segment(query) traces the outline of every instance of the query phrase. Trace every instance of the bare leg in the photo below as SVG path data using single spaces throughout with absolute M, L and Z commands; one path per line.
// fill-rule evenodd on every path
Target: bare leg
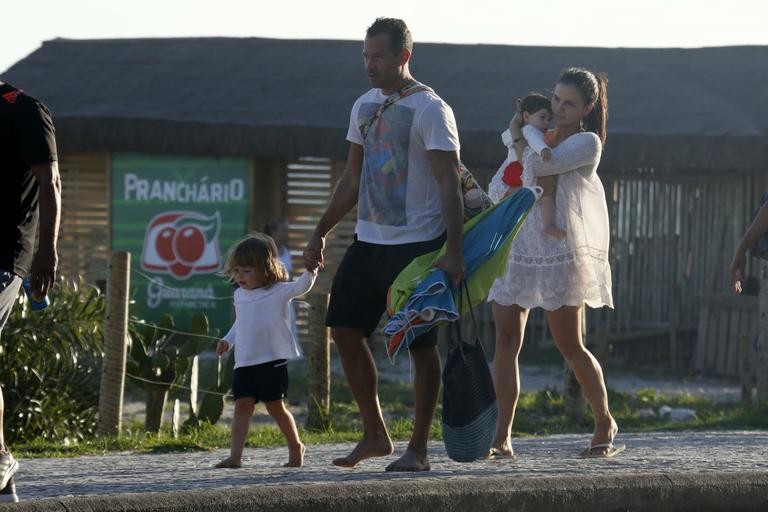
M 364 459 L 390 455 L 393 451 L 393 445 L 386 428 L 378 399 L 378 375 L 373 357 L 368 346 L 364 341 L 362 333 L 359 329 L 345 328 L 333 328 L 332 335 L 339 352 L 343 368 L 353 394 L 359 408 L 363 424 L 363 438 L 348 456 L 333 460 L 334 465 L 346 467 L 353 467 Z
M 305 451 L 305 446 L 300 440 L 294 418 L 281 399 L 264 403 L 268 412 L 276 422 L 279 428 L 286 438 L 289 450 L 289 461 L 283 466 L 288 467 L 299 467 L 303 466 L 303 459 Z
M 586 348 L 582 336 L 582 306 L 564 306 L 557 310 L 547 312 L 548 323 L 558 349 L 573 371 L 592 410 L 595 420 L 595 428 L 592 440 L 592 445 L 612 443 L 618 431 L 618 427 L 609 410 L 607 393 L 602 370 L 599 363 Z
M 436 346 L 423 346 L 411 348 L 410 353 L 413 358 L 415 370 L 414 392 L 415 398 L 415 408 L 414 429 L 406 452 L 396 461 L 387 466 L 386 471 L 428 471 L 430 466 L 427 454 L 427 444 L 440 388 L 441 368 L 439 353 Z
M 237 468 L 241 467 L 241 460 L 250 424 L 251 417 L 253 413 L 255 405 L 255 399 L 251 397 L 244 397 L 236 400 L 232 427 L 230 456 L 215 465 L 216 468 Z
M 546 195 L 539 198 L 539 207 L 542 220 L 544 233 L 555 238 L 564 238 L 567 233 L 563 230 L 556 226 L 556 210 L 554 196 Z
M 520 391 L 519 367 L 518 358 L 522 346 L 525 328 L 529 311 L 516 305 L 505 306 L 493 302 L 492 309 L 496 330 L 496 346 L 493 364 L 493 378 L 496 391 L 499 410 L 496 435 L 491 447 L 503 456 L 513 457 L 514 453 L 511 443 L 511 432 Z

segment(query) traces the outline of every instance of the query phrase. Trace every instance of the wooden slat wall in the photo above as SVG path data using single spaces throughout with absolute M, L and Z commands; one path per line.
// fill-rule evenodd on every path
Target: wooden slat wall
M 670 300 L 675 286 L 680 290 L 679 323 L 690 324 L 698 321 L 701 293 L 722 293 L 728 289 L 728 266 L 734 250 L 750 221 L 752 209 L 757 205 L 760 191 L 768 189 L 768 180 L 764 174 L 744 175 L 733 174 L 712 179 L 698 177 L 687 180 L 648 178 L 617 179 L 605 180 L 612 231 L 611 249 L 615 310 L 608 312 L 607 319 L 611 332 L 623 332 L 645 327 L 651 328 L 670 322 Z M 750 261 L 749 274 L 756 273 Z
M 90 153 L 86 154 L 65 154 L 61 156 L 59 166 L 62 182 L 62 211 L 58 245 L 60 275 L 66 279 L 75 280 L 82 279 L 93 284 L 106 279 L 109 244 L 109 197 L 108 178 L 109 159 L 107 153 Z
M 292 250 L 292 258 L 295 274 L 299 275 L 304 270 L 303 250 L 320 218 L 329 203 L 334 188 L 344 169 L 344 163 L 318 158 L 303 158 L 297 161 L 286 164 L 282 174 L 283 208 L 284 216 L 288 219 L 290 227 L 290 246 Z M 329 292 L 332 279 L 339 262 L 348 245 L 352 243 L 356 211 L 351 211 L 327 237 L 325 253 L 325 270 L 319 274 L 314 290 Z
M 755 358 L 753 340 L 757 339 L 758 329 L 759 303 L 757 296 L 735 296 L 731 294 L 706 294 L 701 297 L 701 315 L 695 355 L 693 359 L 694 369 L 705 374 L 735 377 L 739 376 L 740 339 L 743 335 L 748 338 L 749 360 L 753 362 Z
M 304 271 L 303 251 L 315 228 L 330 201 L 332 193 L 344 170 L 345 163 L 322 158 L 303 158 L 285 164 L 281 172 L 282 214 L 289 221 L 289 245 L 291 247 L 294 278 Z M 352 243 L 356 214 L 354 209 L 342 220 L 326 239 L 325 260 L 325 269 L 320 272 L 312 293 L 329 293 L 333 277 L 346 248 Z M 297 331 L 302 340 L 307 341 L 307 308 L 297 307 Z

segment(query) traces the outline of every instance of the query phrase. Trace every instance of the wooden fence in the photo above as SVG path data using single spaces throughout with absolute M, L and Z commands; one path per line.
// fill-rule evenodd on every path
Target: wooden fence
M 701 301 L 701 310 L 694 363 L 695 370 L 710 375 L 737 377 L 741 374 L 740 361 L 745 357 L 754 366 L 759 324 L 759 302 L 757 296 L 740 296 L 717 294 L 706 294 Z M 743 337 L 747 340 L 746 346 L 742 346 Z M 746 348 L 747 354 L 741 353 Z

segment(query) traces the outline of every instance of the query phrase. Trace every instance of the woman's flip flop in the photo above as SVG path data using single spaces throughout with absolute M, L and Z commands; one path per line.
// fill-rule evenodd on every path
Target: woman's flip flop
M 626 445 L 615 445 L 612 443 L 605 443 L 591 446 L 579 454 L 580 457 L 587 458 L 611 458 L 622 452 L 626 449 Z M 601 450 L 596 453 L 594 452 L 597 450 Z
M 485 459 L 491 460 L 504 459 L 509 459 L 513 460 L 516 459 L 515 453 L 507 454 L 496 448 L 491 448 Z

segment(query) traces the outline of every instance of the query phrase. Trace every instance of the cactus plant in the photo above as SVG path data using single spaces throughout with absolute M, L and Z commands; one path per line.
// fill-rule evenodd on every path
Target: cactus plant
M 189 334 L 185 334 L 174 332 L 174 320 L 168 313 L 162 317 L 158 326 L 148 325 L 137 335 L 133 336 L 130 352 L 130 359 L 127 364 L 128 371 L 144 380 L 143 384 L 146 394 L 146 405 L 145 428 L 147 432 L 158 432 L 161 426 L 169 389 L 173 386 L 183 386 L 186 380 L 192 357 L 209 348 L 213 341 L 208 338 L 196 335 L 208 335 L 209 329 L 207 317 L 201 313 L 197 313 L 192 319 Z
M 222 414 L 224 405 L 224 395 L 231 389 L 232 383 L 234 364 L 234 354 L 230 353 L 229 357 L 222 363 L 222 359 L 217 359 L 216 372 L 216 386 L 212 389 L 213 393 L 208 393 L 204 391 L 202 399 L 199 404 L 190 402 L 190 417 L 184 424 L 184 428 L 196 426 L 201 422 L 207 422 L 214 425 L 220 418 Z M 195 394 L 193 393 L 190 398 Z

